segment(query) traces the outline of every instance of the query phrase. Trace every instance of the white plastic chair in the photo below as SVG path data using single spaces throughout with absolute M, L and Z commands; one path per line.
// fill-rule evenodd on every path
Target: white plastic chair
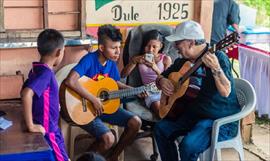
M 200 155 L 200 161 L 214 161 L 214 157 L 216 153 L 216 159 L 217 161 L 221 161 L 221 149 L 224 148 L 233 148 L 237 151 L 239 155 L 239 160 L 244 161 L 244 154 L 241 135 L 240 124 L 240 120 L 245 117 L 253 111 L 255 110 L 256 100 L 256 96 L 255 91 L 252 85 L 246 80 L 238 78 L 235 78 L 234 81 L 235 81 L 235 85 L 237 97 L 240 105 L 242 109 L 240 112 L 233 115 L 218 119 L 214 121 L 213 126 L 212 133 L 211 146 L 204 152 Z M 218 140 L 219 130 L 222 125 L 233 122 L 238 120 L 238 131 L 237 135 L 233 138 L 229 140 L 218 142 Z

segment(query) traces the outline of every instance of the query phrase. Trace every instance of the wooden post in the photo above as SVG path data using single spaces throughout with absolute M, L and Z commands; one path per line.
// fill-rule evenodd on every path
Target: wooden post
M 251 143 L 252 141 L 252 128 L 255 123 L 255 112 L 253 112 L 241 120 L 241 130 L 242 136 L 244 143 Z
M 80 3 L 80 14 L 81 12 L 80 17 L 80 26 L 81 38 L 87 37 L 86 36 L 86 0 L 81 0 Z
M 205 33 L 205 37 L 208 42 L 210 42 L 211 36 L 212 25 L 212 21 L 213 5 L 213 0 L 203 0 L 197 1 L 199 0 L 194 0 L 194 17 L 193 19 L 202 25 L 202 27 Z
M 0 0 L 0 32 L 4 32 L 5 31 L 4 24 L 4 0 Z
M 43 0 L 43 20 L 44 24 L 43 25 L 45 29 L 48 28 L 48 24 L 49 26 L 48 21 L 48 15 L 49 17 L 48 12 L 48 0 Z
M 194 14 L 193 20 L 198 21 L 196 22 L 200 22 L 200 19 L 201 15 L 200 17 L 201 13 L 201 6 L 202 0 L 198 1 L 199 0 L 194 0 L 194 6 L 193 13 L 194 11 L 193 16 Z

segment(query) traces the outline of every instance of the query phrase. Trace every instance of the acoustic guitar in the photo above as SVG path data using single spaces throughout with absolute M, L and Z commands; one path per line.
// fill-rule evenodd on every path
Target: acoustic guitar
M 168 78 L 172 83 L 174 85 L 175 89 L 174 94 L 169 97 L 162 93 L 160 103 L 160 108 L 159 112 L 160 118 L 162 118 L 166 117 L 171 110 L 173 110 L 173 108 L 177 108 L 175 102 L 179 102 L 180 98 L 185 95 L 186 92 L 189 87 L 189 79 L 190 75 L 194 73 L 202 64 L 202 56 L 209 51 L 211 53 L 215 53 L 216 51 L 224 49 L 226 47 L 232 46 L 234 44 L 238 42 L 239 38 L 238 33 L 234 32 L 223 39 L 211 48 L 207 48 L 202 52 L 200 56 L 195 62 L 195 64 L 193 64 L 189 61 L 185 62 L 184 64 L 178 72 L 173 72 L 169 74 Z
M 79 79 L 79 83 L 89 92 L 95 96 L 101 99 L 104 109 L 103 113 L 107 114 L 111 114 L 117 111 L 120 105 L 120 99 L 126 97 L 134 96 L 139 94 L 144 91 L 151 93 L 157 93 L 161 91 L 155 86 L 155 83 L 151 83 L 147 85 L 134 88 L 118 90 L 118 86 L 116 82 L 111 78 L 105 78 L 99 81 L 95 81 L 85 76 L 84 76 Z M 95 119 L 94 110 L 91 102 L 83 98 L 73 90 L 68 88 L 63 82 L 60 87 L 60 95 L 61 115 L 67 122 L 71 122 L 80 125 L 84 125 L 89 123 Z

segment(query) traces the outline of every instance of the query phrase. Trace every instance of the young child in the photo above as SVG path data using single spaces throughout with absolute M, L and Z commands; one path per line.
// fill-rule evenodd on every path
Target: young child
M 141 54 L 137 56 L 132 57 L 130 63 L 126 66 L 124 68 L 121 73 L 121 76 L 124 77 L 128 76 L 137 65 L 141 76 L 142 82 L 145 85 L 155 81 L 158 75 L 159 75 L 171 65 L 171 58 L 162 53 L 159 53 L 162 51 L 163 45 L 163 37 L 158 30 L 151 30 L 147 32 L 146 32 L 143 38 L 143 41 L 141 49 Z M 150 108 L 158 117 L 159 115 L 159 110 L 161 93 L 157 93 L 159 94 L 153 94 L 146 97 L 145 100 L 146 106 Z M 152 60 L 148 60 L 147 56 L 151 58 L 151 54 L 153 58 Z
M 62 136 L 61 132 L 58 126 L 59 114 L 59 100 L 58 87 L 56 79 L 54 74 L 53 67 L 58 65 L 61 61 L 63 57 L 64 53 L 64 39 L 62 34 L 56 30 L 52 29 L 47 29 L 39 34 L 37 41 L 38 51 L 41 57 L 39 62 L 34 62 L 32 69 L 29 73 L 28 78 L 24 84 L 22 92 L 22 98 L 24 110 L 24 115 L 26 122 L 27 127 L 30 132 L 38 132 L 42 133 L 54 152 L 55 160 L 60 161 L 68 161 L 68 157 L 65 149 L 64 140 Z

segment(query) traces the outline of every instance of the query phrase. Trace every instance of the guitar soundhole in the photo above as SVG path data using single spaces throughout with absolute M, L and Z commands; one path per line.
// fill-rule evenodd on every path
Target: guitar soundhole
M 109 95 L 107 91 L 104 91 L 100 92 L 99 98 L 103 101 L 103 102 L 108 100 L 109 99 Z

